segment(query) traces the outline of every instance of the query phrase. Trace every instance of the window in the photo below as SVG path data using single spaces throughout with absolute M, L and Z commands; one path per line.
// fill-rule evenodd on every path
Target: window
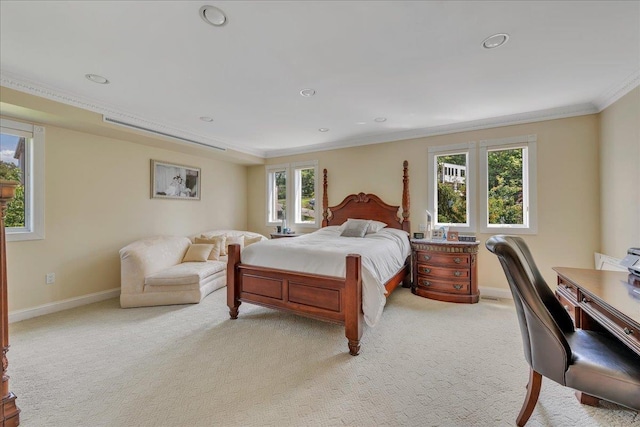
M 533 234 L 537 232 L 536 200 L 536 134 L 510 138 L 481 141 L 479 145 L 473 142 L 444 146 L 429 147 L 429 184 L 428 191 L 429 209 L 433 214 L 434 227 L 450 227 L 453 231 L 468 232 L 475 232 L 479 222 L 479 232 L 490 233 Z M 480 172 L 476 175 L 476 164 Z M 476 194 L 480 196 L 476 205 Z
M 434 215 L 434 226 L 448 226 L 460 231 L 474 231 L 475 223 L 473 213 L 475 194 L 475 143 L 467 143 L 450 146 L 429 147 L 429 163 L 431 167 L 431 172 L 429 176 L 429 209 Z
M 272 166 L 267 168 L 267 223 L 270 224 L 281 222 L 285 215 L 287 192 L 287 165 L 281 166 Z
M 266 170 L 267 194 L 267 225 L 272 226 L 281 225 L 284 219 L 289 227 L 314 227 L 318 226 L 318 220 L 316 199 L 318 184 L 316 177 L 318 168 L 316 161 L 309 162 L 267 166 Z M 294 179 L 286 179 L 291 176 Z
M 43 239 L 44 233 L 44 128 L 6 119 L 0 119 L 0 178 L 20 181 L 14 200 L 8 204 L 5 222 L 7 241 Z
M 488 233 L 508 232 L 531 233 L 537 232 L 536 197 L 536 144 L 537 140 L 535 135 L 526 136 L 497 140 L 481 141 L 480 145 L 481 159 L 480 187 L 481 195 L 480 218 L 482 231 Z
M 296 224 L 308 224 L 315 225 L 317 216 L 315 211 L 316 201 L 316 173 L 317 165 L 312 166 L 303 166 L 295 167 L 295 204 L 294 208 Z

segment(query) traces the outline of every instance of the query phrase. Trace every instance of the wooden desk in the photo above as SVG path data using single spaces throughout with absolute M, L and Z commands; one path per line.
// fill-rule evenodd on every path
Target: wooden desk
M 640 356 L 640 286 L 629 285 L 629 273 L 623 272 L 559 267 L 555 267 L 558 277 L 558 286 L 556 295 L 574 320 L 576 327 L 587 330 L 606 330 Z

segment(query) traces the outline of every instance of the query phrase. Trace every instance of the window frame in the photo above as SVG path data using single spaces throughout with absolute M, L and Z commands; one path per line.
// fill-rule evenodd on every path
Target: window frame
M 471 142 L 439 146 L 433 146 L 428 148 L 428 204 L 429 210 L 432 214 L 432 224 L 433 228 L 440 227 L 448 227 L 450 231 L 467 232 L 476 232 L 476 177 L 477 151 L 475 141 Z M 458 154 L 467 154 L 467 167 L 465 175 L 465 186 L 467 193 L 467 223 L 439 223 L 437 209 L 437 184 L 438 182 L 437 157 Z
M 45 131 L 44 127 L 39 126 L 28 123 L 20 122 L 0 117 L 0 128 L 8 130 L 31 134 L 30 138 L 25 138 L 25 152 L 26 156 L 25 163 L 25 227 L 9 227 L 5 229 L 7 242 L 17 241 L 40 240 L 45 238 L 44 213 L 45 191 Z
M 537 135 L 525 135 L 513 137 L 480 141 L 479 147 L 480 155 L 479 175 L 480 197 L 479 216 L 480 232 L 490 234 L 499 234 L 503 233 L 516 234 L 536 234 L 538 225 L 537 208 Z M 488 153 L 492 151 L 512 149 L 523 148 L 523 204 L 528 205 L 523 207 L 523 225 L 517 224 L 510 225 L 506 224 L 494 225 L 488 224 Z
M 274 205 L 273 194 L 272 176 L 278 172 L 285 172 L 286 178 L 285 200 L 288 202 L 288 198 L 290 177 L 289 174 L 289 164 L 278 164 L 276 165 L 267 165 L 266 170 L 266 226 L 276 226 L 281 224 L 282 220 L 272 221 L 272 214 Z M 286 218 L 288 219 L 288 214 L 285 209 Z M 287 204 L 286 209 L 288 209 L 288 203 Z
M 317 209 L 314 209 L 315 214 L 315 221 L 311 222 L 301 220 L 301 211 L 302 207 L 300 206 L 301 194 L 301 173 L 300 176 L 300 183 L 298 172 L 304 169 L 314 169 L 314 193 L 316 201 L 316 206 L 318 206 L 318 177 L 318 163 L 316 160 L 313 161 L 291 163 L 291 169 L 293 181 L 293 203 L 287 202 L 287 206 L 292 205 L 293 209 L 291 217 L 287 211 L 288 218 L 293 218 L 294 222 L 291 224 L 297 227 L 308 228 L 318 228 L 320 223 Z
M 315 208 L 316 216 L 314 222 L 302 222 L 298 214 L 301 210 L 299 195 L 301 191 L 301 182 L 299 183 L 297 178 L 298 170 L 314 168 L 314 193 L 316 196 L 316 206 L 318 206 L 318 191 L 319 187 L 318 162 L 316 159 L 311 161 L 299 162 L 269 165 L 265 166 L 266 204 L 266 226 L 270 227 L 274 227 L 282 224 L 282 220 L 272 221 L 273 199 L 272 174 L 283 170 L 286 174 L 286 201 L 285 214 L 288 227 L 305 228 L 319 228 L 321 216 Z

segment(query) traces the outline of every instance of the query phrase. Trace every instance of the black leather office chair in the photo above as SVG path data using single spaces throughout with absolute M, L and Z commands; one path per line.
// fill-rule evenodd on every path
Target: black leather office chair
M 602 332 L 575 329 L 571 319 L 542 277 L 524 240 L 515 236 L 495 235 L 486 242 L 487 249 L 498 257 L 506 275 L 515 303 L 523 341 L 525 357 L 531 368 L 526 398 L 516 422 L 519 427 L 526 424 L 537 402 L 543 376 L 563 385 L 602 399 L 610 401 L 640 411 L 640 357 L 617 340 Z

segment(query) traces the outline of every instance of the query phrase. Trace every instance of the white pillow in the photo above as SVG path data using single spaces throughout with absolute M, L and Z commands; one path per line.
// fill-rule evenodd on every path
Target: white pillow
M 344 223 L 340 225 L 338 231 L 342 232 L 350 223 L 359 222 L 369 222 L 369 220 L 357 219 L 348 218 Z
M 344 237 L 364 237 L 371 221 L 367 220 L 353 219 L 349 219 L 340 227 L 343 227 L 340 235 Z
M 368 228 L 366 234 L 371 234 L 376 233 L 383 229 L 383 228 L 387 227 L 387 224 L 383 222 L 379 221 L 371 220 Z

